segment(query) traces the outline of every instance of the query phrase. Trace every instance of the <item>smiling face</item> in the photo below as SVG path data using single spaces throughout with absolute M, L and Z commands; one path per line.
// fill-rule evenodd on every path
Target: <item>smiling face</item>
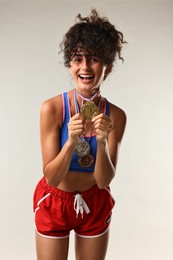
M 92 54 L 84 51 L 79 51 L 72 56 L 70 64 L 70 74 L 71 72 L 73 78 L 76 85 L 76 90 L 80 93 L 86 96 L 88 95 L 89 96 L 94 94 L 99 90 L 101 82 L 104 80 L 105 75 L 107 75 L 110 71 L 110 70 L 107 65 L 104 65 L 100 59 Z

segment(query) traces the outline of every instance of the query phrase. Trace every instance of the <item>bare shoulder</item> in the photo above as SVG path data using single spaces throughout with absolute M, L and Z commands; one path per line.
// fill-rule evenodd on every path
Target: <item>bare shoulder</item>
M 111 117 L 115 117 L 117 120 L 121 120 L 125 121 L 124 120 L 126 121 L 126 115 L 125 111 L 121 108 L 117 106 L 116 105 L 109 102 L 110 109 L 110 113 Z
M 110 116 L 113 122 L 113 128 L 115 129 L 117 136 L 117 137 L 120 142 L 123 136 L 126 124 L 127 118 L 125 111 L 121 108 L 109 102 L 110 112 Z
M 46 100 L 41 104 L 40 111 L 40 116 L 42 120 L 50 121 L 49 122 L 49 124 L 55 125 L 55 124 L 60 126 L 62 123 L 63 106 L 62 99 L 62 95 L 58 95 L 56 96 Z

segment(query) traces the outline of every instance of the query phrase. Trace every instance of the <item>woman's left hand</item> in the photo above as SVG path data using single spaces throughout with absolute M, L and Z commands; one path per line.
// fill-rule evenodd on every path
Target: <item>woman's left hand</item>
M 102 113 L 98 115 L 97 115 L 92 118 L 92 122 L 96 133 L 96 137 L 97 141 L 104 141 L 108 136 L 108 135 L 112 129 L 113 128 L 112 125 L 112 120 L 107 116 L 103 113 Z

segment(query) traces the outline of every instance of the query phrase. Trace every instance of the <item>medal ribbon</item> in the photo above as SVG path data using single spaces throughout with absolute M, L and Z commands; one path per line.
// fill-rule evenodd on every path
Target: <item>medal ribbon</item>
M 79 111 L 80 113 L 78 104 L 77 99 L 77 95 L 81 97 L 82 101 L 82 106 L 84 102 L 84 100 L 87 101 L 92 101 L 97 97 L 100 95 L 100 91 L 99 91 L 92 96 L 91 98 L 87 98 L 82 95 L 78 92 L 77 92 L 75 88 L 74 93 L 74 101 L 76 112 L 79 113 Z M 98 109 L 100 107 L 100 103 L 101 99 L 99 101 Z
M 75 90 L 75 93 L 81 97 L 83 99 L 81 100 L 90 101 L 94 100 L 94 98 L 99 96 L 100 95 L 100 91 L 96 92 L 91 98 L 87 98 L 85 97 L 81 94 Z

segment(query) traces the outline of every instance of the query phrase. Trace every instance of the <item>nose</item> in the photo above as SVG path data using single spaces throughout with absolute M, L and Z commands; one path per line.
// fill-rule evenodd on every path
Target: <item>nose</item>
M 89 63 L 86 57 L 84 55 L 82 61 L 81 65 L 81 69 L 85 71 L 86 70 L 88 69 L 89 65 Z

